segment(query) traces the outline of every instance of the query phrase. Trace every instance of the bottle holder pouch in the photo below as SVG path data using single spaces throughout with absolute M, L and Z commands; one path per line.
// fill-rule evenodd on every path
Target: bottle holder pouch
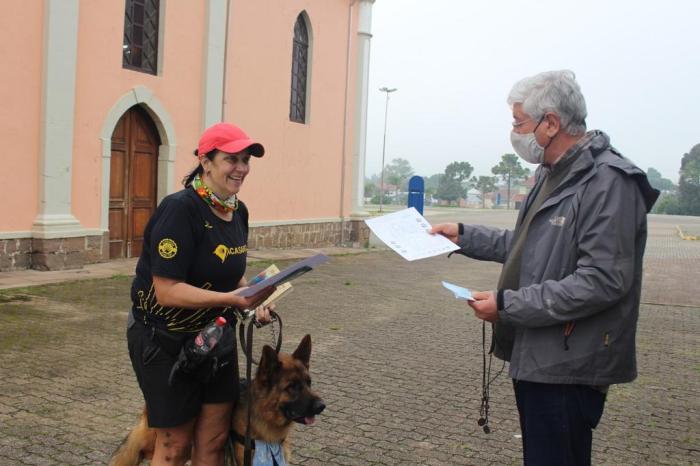
M 196 335 L 192 335 L 182 341 L 177 355 L 177 359 L 170 373 L 168 382 L 169 386 L 173 386 L 179 376 L 196 378 L 205 383 L 215 375 L 219 368 L 229 363 L 237 364 L 236 351 L 236 338 L 234 329 L 230 324 L 225 326 L 220 340 L 210 353 L 203 355 L 195 353 L 193 349 L 193 341 Z

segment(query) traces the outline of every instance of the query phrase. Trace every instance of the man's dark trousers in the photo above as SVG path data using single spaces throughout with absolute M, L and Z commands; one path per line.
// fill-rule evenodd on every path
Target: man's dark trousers
M 602 415 L 606 396 L 602 391 L 583 385 L 546 384 L 513 380 L 522 433 L 524 465 L 529 466 L 589 466 L 591 462 L 592 431 L 597 425 Z

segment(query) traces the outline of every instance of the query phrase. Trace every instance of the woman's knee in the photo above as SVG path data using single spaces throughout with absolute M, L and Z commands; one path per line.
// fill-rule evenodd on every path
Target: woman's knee
M 211 452 L 223 449 L 229 434 L 232 407 L 232 403 L 223 403 L 214 405 L 203 405 L 202 409 L 195 428 L 194 441 L 195 450 Z
M 222 450 L 224 447 L 229 434 L 229 429 L 222 429 L 218 431 L 210 431 L 203 435 L 198 436 L 195 445 L 195 449 L 198 449 L 211 452 Z
M 206 428 L 200 428 L 196 430 L 194 438 L 194 447 L 196 451 L 198 450 L 204 452 L 215 452 L 224 448 L 230 429 L 230 423 L 211 425 L 210 423 Z

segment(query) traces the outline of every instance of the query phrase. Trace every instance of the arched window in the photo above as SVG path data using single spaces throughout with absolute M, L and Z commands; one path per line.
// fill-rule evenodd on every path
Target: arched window
M 123 67 L 152 74 L 157 74 L 158 51 L 159 19 L 160 0 L 125 0 L 125 14 L 123 48 Z
M 290 109 L 290 120 L 299 123 L 306 123 L 307 83 L 308 67 L 309 35 L 306 20 L 302 11 L 297 17 L 294 29 L 293 49 L 292 56 L 291 88 Z

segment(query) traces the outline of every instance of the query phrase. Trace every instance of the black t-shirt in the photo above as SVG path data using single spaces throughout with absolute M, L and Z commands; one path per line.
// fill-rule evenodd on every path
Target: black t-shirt
M 245 273 L 247 252 L 248 222 L 248 212 L 244 204 L 240 201 L 231 221 L 225 221 L 214 214 L 209 207 L 192 188 L 187 188 L 164 198 L 145 228 L 143 249 L 137 265 L 131 292 L 132 302 L 137 316 L 145 313 L 164 322 L 169 330 L 187 332 L 200 330 L 222 312 L 223 308 L 186 309 L 161 306 L 157 301 L 152 282 L 153 275 L 182 281 L 199 288 L 225 292 L 234 290 Z

